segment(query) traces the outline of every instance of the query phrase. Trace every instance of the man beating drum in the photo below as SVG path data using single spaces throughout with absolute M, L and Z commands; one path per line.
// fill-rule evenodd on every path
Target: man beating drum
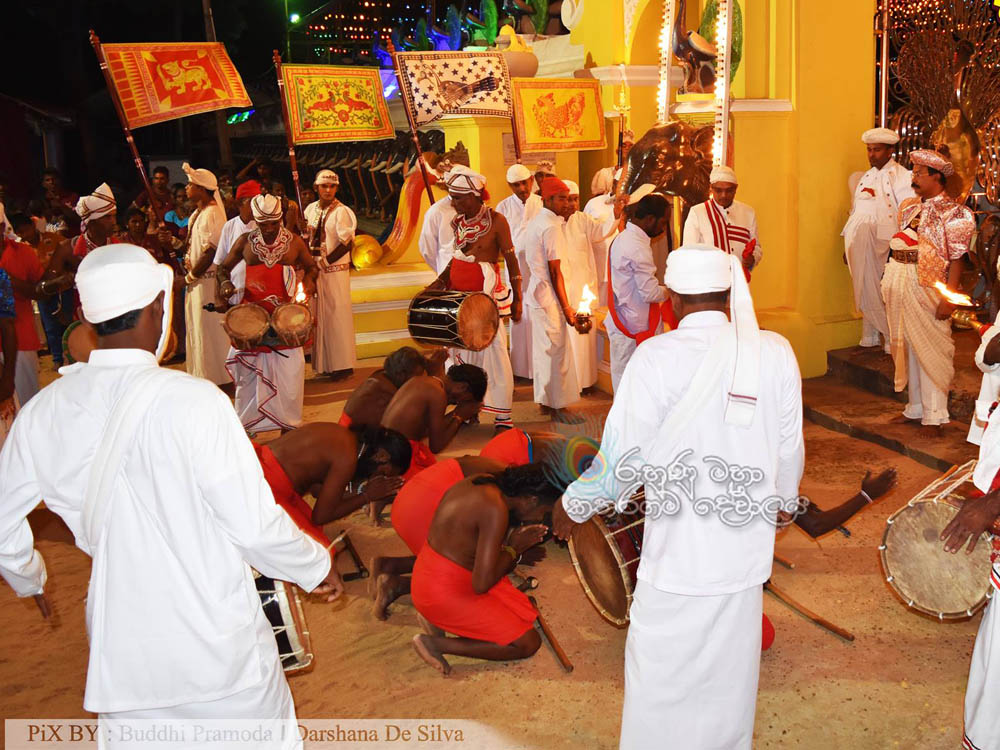
M 520 321 L 522 313 L 521 274 L 516 256 L 509 226 L 505 218 L 484 204 L 488 198 L 485 176 L 467 171 L 454 171 L 449 174 L 447 184 L 451 201 L 457 212 L 451 221 L 455 241 L 451 259 L 439 277 L 428 289 L 484 292 L 495 300 L 502 316 L 510 316 L 512 321 Z M 453 363 L 477 365 L 487 372 L 488 384 L 483 410 L 495 414 L 495 426 L 498 430 L 512 427 L 513 376 L 505 329 L 501 324 L 490 345 L 480 352 L 455 348 L 450 350 Z M 508 289 L 499 270 L 499 261 L 502 254 L 512 286 Z
M 296 269 L 304 269 L 303 290 L 308 297 L 314 294 L 318 269 L 303 240 L 283 227 L 280 199 L 272 195 L 258 195 L 250 202 L 257 228 L 237 239 L 217 272 L 219 306 L 225 308 L 230 300 L 258 305 L 271 314 L 280 305 L 292 302 L 296 283 Z M 235 408 L 246 431 L 289 430 L 302 424 L 305 363 L 302 342 L 297 345 L 257 346 L 247 349 L 232 347 L 225 365 L 236 385 Z

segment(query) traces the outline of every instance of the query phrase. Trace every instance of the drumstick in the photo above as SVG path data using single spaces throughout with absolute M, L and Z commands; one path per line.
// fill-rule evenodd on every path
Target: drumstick
M 775 552 L 773 556 L 774 561 L 785 567 L 789 569 L 794 569 L 796 565 L 792 561 L 782 556 Z
M 44 619 L 48 619 L 51 614 L 51 609 L 45 594 L 34 595 L 33 598 L 37 605 Z
M 791 608 L 811 620 L 816 624 L 841 637 L 848 641 L 854 641 L 855 636 L 849 632 L 835 625 L 806 608 L 792 599 L 769 581 L 764 583 L 764 589 Z
M 550 627 L 538 608 L 537 600 L 532 596 L 528 596 L 529 600 L 535 608 L 537 613 L 537 621 L 540 628 L 556 655 L 561 665 L 566 672 L 573 672 L 574 666 L 559 643 Z

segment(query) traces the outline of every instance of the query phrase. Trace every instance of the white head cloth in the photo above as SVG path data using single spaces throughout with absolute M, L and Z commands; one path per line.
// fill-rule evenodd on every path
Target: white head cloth
M 81 224 L 83 228 L 92 220 L 108 215 L 116 211 L 116 202 L 113 194 L 107 183 L 103 183 L 89 195 L 80 197 L 75 208 L 76 213 L 81 217 Z
M 555 163 L 550 160 L 542 160 L 537 163 L 536 168 L 536 172 L 539 172 L 547 174 L 555 174 Z
M 225 207 L 218 189 L 218 182 L 216 176 L 210 170 L 204 169 L 193 169 L 188 162 L 183 162 L 182 168 L 188 178 L 189 183 L 200 186 L 210 191 L 214 191 L 214 198 L 216 203 L 225 214 Z
M 888 128 L 879 127 L 870 129 L 864 132 L 861 137 L 862 142 L 866 144 L 876 144 L 895 145 L 901 139 L 896 131 Z
M 579 187 L 577 183 L 570 180 L 563 180 L 564 184 L 569 188 L 569 196 L 575 195 L 579 196 L 580 192 Z
M 752 423 L 759 391 L 760 369 L 760 331 L 742 264 L 738 255 L 726 253 L 711 245 L 683 245 L 668 254 L 664 282 L 668 288 L 679 294 L 700 294 L 730 290 L 730 319 L 735 328 L 736 338 L 735 370 L 725 415 L 725 423 L 746 428 Z
M 738 184 L 737 176 L 734 170 L 727 166 L 717 166 L 712 169 L 710 176 L 710 183 L 713 184 L 723 182 L 727 183 Z
M 506 181 L 510 184 L 512 184 L 526 180 L 533 177 L 533 173 L 524 165 L 519 163 L 511 166 L 506 173 Z
M 594 175 L 591 184 L 591 193 L 594 195 L 602 195 L 610 192 L 613 185 L 613 169 L 609 167 L 598 170 Z
M 465 168 L 460 171 L 453 167 L 447 175 L 447 186 L 450 193 L 461 194 L 470 194 L 481 195 L 486 185 L 486 179 L 484 176 L 471 171 L 471 169 Z
M 656 186 L 650 183 L 646 183 L 636 188 L 629 196 L 628 205 L 634 205 L 652 193 L 656 192 Z
M 75 280 L 84 316 L 88 322 L 95 324 L 104 322 L 128 312 L 146 307 L 162 292 L 164 293 L 164 312 L 156 355 L 158 359 L 164 352 L 171 326 L 174 273 L 168 265 L 158 263 L 147 250 L 131 244 L 112 244 L 97 248 L 89 253 L 79 265 Z
M 339 185 L 339 176 L 333 170 L 327 169 L 323 169 L 318 172 L 314 181 L 314 185 Z
M 947 157 L 936 151 L 928 149 L 920 149 L 909 152 L 911 161 L 914 165 L 921 165 L 939 171 L 946 177 L 952 176 L 955 172 L 953 163 Z
M 251 208 L 253 217 L 256 222 L 263 222 L 276 221 L 282 218 L 281 200 L 272 194 L 255 196 L 251 201 Z

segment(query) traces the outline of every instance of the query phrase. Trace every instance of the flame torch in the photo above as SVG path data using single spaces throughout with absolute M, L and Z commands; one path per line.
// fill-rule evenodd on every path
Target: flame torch
M 576 311 L 576 319 L 575 328 L 581 334 L 588 334 L 592 329 L 593 325 L 593 321 L 591 313 L 591 307 L 593 303 L 597 298 L 587 285 L 585 285 L 582 292 L 581 300 Z
M 938 281 L 933 285 L 943 299 L 952 304 L 959 307 L 951 313 L 950 319 L 961 326 L 970 327 L 981 335 L 989 325 L 981 322 L 975 317 L 979 306 L 972 298 L 965 294 L 952 291 L 943 283 Z

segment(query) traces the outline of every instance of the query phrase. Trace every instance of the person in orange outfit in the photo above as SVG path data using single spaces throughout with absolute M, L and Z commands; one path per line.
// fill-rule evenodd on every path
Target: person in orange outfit
M 541 639 L 533 626 L 538 614 L 528 598 L 514 587 L 507 577 L 524 554 L 542 541 L 548 529 L 539 522 L 566 489 L 551 482 L 552 473 L 536 463 L 464 479 L 446 492 L 434 516 L 426 543 L 418 554 L 411 583 L 411 594 L 425 632 L 413 638 L 414 651 L 428 664 L 444 674 L 451 672 L 446 654 L 501 661 L 526 658 L 537 652 Z M 527 525 L 509 529 L 511 517 Z

